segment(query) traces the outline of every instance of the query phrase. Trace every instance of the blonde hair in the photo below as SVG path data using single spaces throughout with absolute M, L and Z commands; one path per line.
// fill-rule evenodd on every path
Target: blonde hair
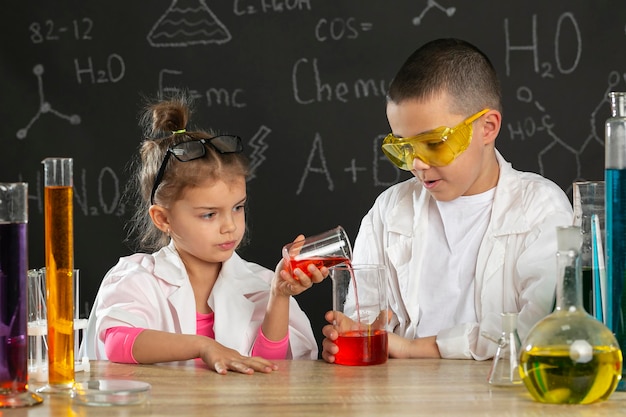
M 192 114 L 189 98 L 183 94 L 170 99 L 147 104 L 139 120 L 144 134 L 144 139 L 139 148 L 139 154 L 131 166 L 133 171 L 127 192 L 129 202 L 135 206 L 135 210 L 127 226 L 128 240 L 134 241 L 137 250 L 155 251 L 168 244 L 170 238 L 154 225 L 149 215 L 151 193 L 159 169 L 169 148 L 178 143 L 215 137 L 216 133 L 210 130 L 188 130 L 188 122 Z M 161 181 L 154 196 L 154 202 L 164 207 L 168 207 L 180 198 L 187 188 L 194 187 L 208 179 L 230 181 L 234 178 L 247 177 L 249 173 L 249 164 L 243 153 L 221 154 L 210 146 L 206 146 L 206 153 L 204 157 L 186 162 L 181 162 L 171 156 L 168 161 Z

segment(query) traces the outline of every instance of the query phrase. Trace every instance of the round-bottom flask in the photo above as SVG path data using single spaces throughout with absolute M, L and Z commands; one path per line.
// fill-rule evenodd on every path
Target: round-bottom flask
M 621 377 L 622 365 L 622 353 L 612 332 L 603 324 L 588 314 L 582 306 L 581 295 L 582 274 L 580 264 L 580 254 L 582 239 L 580 228 L 576 226 L 557 227 L 558 250 L 557 255 L 558 275 L 557 286 L 557 306 L 555 311 L 537 323 L 530 331 L 524 343 L 520 359 L 520 374 L 526 387 L 534 399 L 542 403 L 586 404 L 605 400 L 614 392 Z

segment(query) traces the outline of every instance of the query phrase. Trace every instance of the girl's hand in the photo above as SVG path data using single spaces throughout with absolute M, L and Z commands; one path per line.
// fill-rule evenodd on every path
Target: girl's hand
M 237 351 L 224 346 L 212 339 L 207 338 L 207 342 L 200 353 L 200 357 L 210 368 L 215 370 L 219 374 L 225 375 L 229 370 L 245 374 L 252 374 L 256 371 L 265 373 L 269 373 L 278 369 L 277 365 L 267 360 L 260 357 L 249 357 L 241 355 Z
M 284 263 L 284 260 L 281 260 L 276 267 L 276 272 L 272 284 L 272 292 L 276 295 L 288 297 L 297 295 L 309 288 L 314 284 L 322 282 L 327 277 L 329 272 L 327 267 L 323 267 L 319 269 L 312 264 L 308 264 L 308 274 L 298 268 L 294 270 L 292 275 L 288 268 Z
M 324 266 L 318 269 L 315 265 L 311 264 L 307 265 L 307 273 L 298 268 L 295 269 L 292 274 L 286 260 L 282 259 L 278 264 L 275 270 L 276 272 L 272 285 L 272 290 L 274 295 L 289 296 L 297 295 L 309 288 L 315 283 L 319 283 L 328 276 L 328 268 Z M 304 236 L 299 234 L 293 242 L 303 241 Z

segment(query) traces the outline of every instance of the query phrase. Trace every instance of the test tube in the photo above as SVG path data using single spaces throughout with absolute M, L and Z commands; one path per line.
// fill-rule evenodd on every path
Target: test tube
M 72 393 L 75 381 L 74 362 L 74 334 L 73 327 L 74 319 L 73 276 L 74 272 L 73 227 L 73 160 L 69 158 L 47 158 L 42 161 L 44 168 L 44 207 L 46 286 L 48 361 L 48 385 L 41 391 L 52 393 Z
M 43 402 L 42 398 L 28 390 L 27 380 L 28 376 L 27 301 L 27 220 L 28 212 L 27 207 L 28 187 L 26 183 L 0 183 L 0 294 L 2 298 L 0 305 L 0 408 L 8 407 L 12 408 L 33 405 Z
M 45 285 L 45 268 L 39 268 L 28 270 L 28 314 L 29 366 L 29 380 L 40 382 L 47 382 L 48 374 L 48 351 L 46 338 L 47 334 L 46 294 Z
M 626 290 L 626 161 L 626 92 L 610 92 L 609 97 L 611 101 L 611 117 L 607 119 L 605 126 L 605 155 L 606 253 L 606 270 L 608 290 L 606 294 L 607 311 L 606 324 L 615 335 L 620 346 L 626 347 Z M 622 378 L 618 385 L 617 391 L 626 391 L 626 369 L 623 369 Z

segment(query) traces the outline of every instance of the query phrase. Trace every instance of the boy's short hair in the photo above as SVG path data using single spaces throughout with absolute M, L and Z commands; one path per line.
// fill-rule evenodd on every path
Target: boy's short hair
M 472 114 L 486 108 L 502 111 L 501 104 L 501 92 L 500 83 L 494 67 L 486 55 L 475 46 L 465 41 L 451 38 L 449 39 L 438 39 L 427 43 L 418 49 L 407 59 L 391 82 L 387 99 L 395 103 L 399 103 L 405 100 L 425 100 L 435 97 L 444 92 L 451 97 L 450 109 L 452 113 L 467 115 Z

